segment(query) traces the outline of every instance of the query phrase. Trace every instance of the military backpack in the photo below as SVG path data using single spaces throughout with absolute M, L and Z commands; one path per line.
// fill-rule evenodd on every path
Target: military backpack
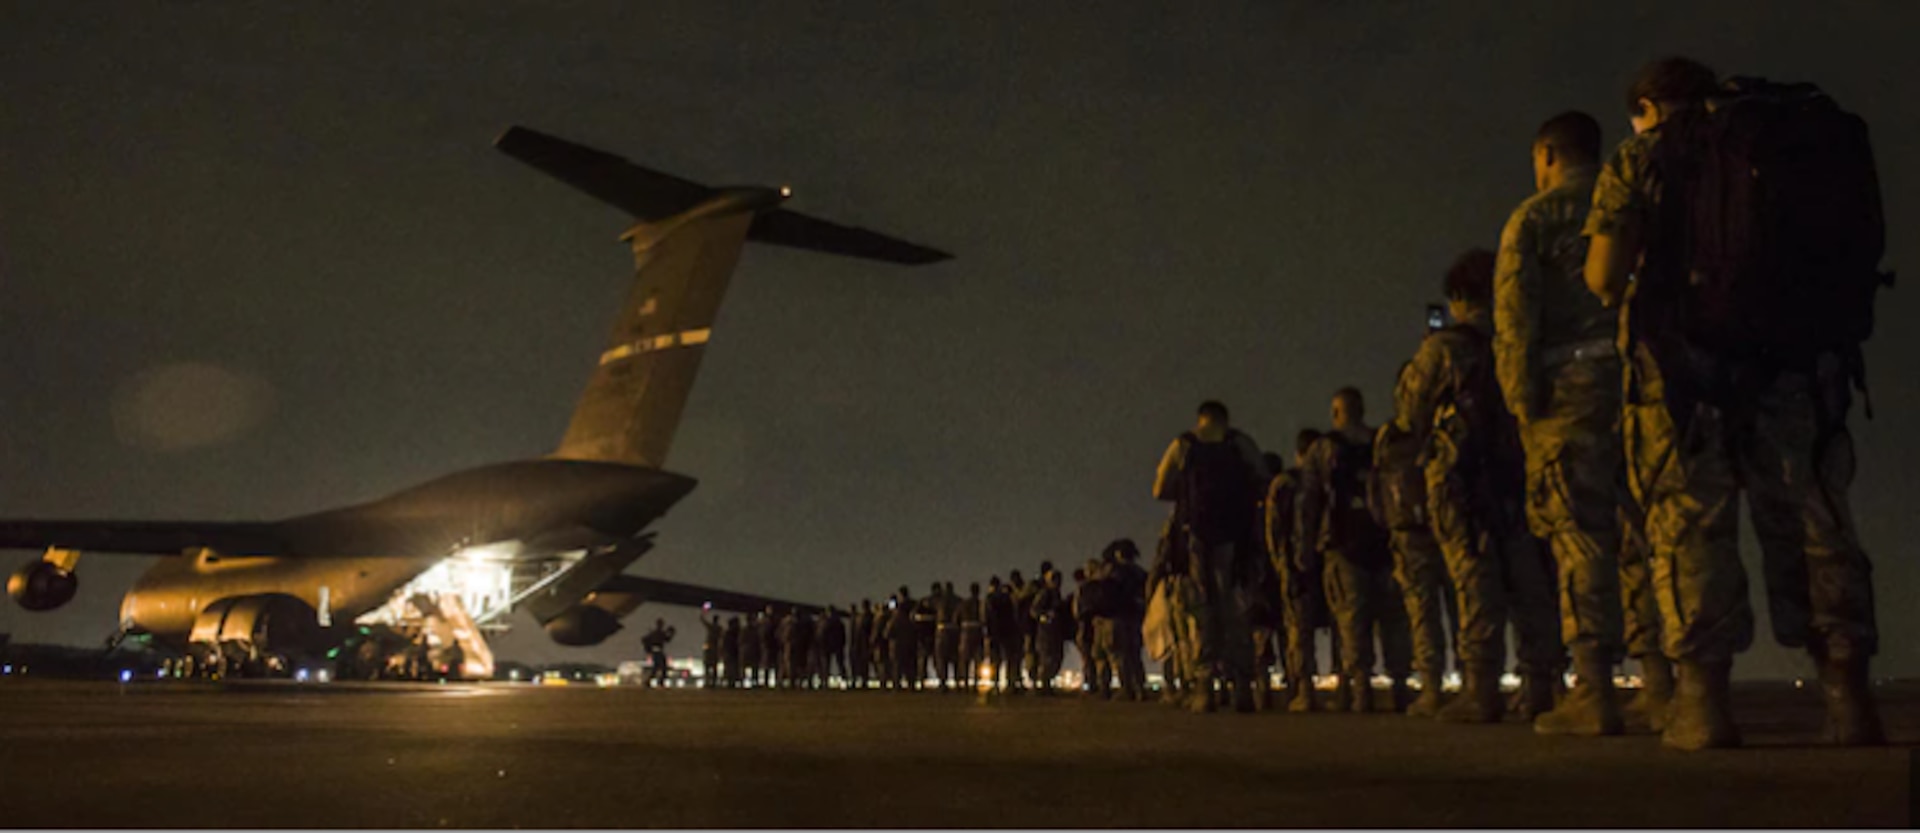
M 1653 160 L 1662 188 L 1659 213 L 1649 238 L 1650 265 L 1651 292 L 1667 308 L 1687 341 L 1720 356 L 1793 361 L 1835 349 L 1852 354 L 1873 333 L 1875 293 L 1893 279 L 1879 270 L 1886 237 L 1878 179 L 1865 122 L 1811 84 L 1781 84 L 1753 78 L 1734 78 L 1700 112 L 1683 114 L 1662 125 Z

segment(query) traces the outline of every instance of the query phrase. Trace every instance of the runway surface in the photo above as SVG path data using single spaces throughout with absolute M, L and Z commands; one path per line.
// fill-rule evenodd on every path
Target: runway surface
M 1881 687 L 1896 747 L 1850 751 L 1812 746 L 1820 717 L 1814 694 L 1783 685 L 1742 690 L 1739 705 L 1751 749 L 1693 754 L 1665 751 L 1652 736 L 1588 740 L 1536 737 L 1527 726 L 1454 727 L 1392 715 L 1191 715 L 1154 705 L 1056 699 L 857 693 L 800 694 L 499 685 L 390 687 L 62 683 L 0 680 L 0 805 L 6 827 L 611 827 L 1494 826 L 1905 826 L 1909 820 L 1909 747 L 1920 741 L 1920 685 Z

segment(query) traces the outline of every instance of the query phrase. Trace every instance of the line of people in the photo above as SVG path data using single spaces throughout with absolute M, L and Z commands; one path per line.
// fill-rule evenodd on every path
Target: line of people
M 1315 629 L 1330 628 L 1340 682 L 1331 708 L 1371 711 L 1377 645 L 1392 683 L 1392 708 L 1456 723 L 1495 723 L 1512 707 L 1544 734 L 1613 735 L 1639 724 L 1683 750 L 1739 745 L 1729 689 L 1732 659 L 1753 641 L 1753 617 L 1737 546 L 1737 505 L 1744 494 L 1761 545 L 1773 628 L 1780 644 L 1807 650 L 1818 668 L 1832 743 L 1884 742 L 1866 671 L 1877 644 L 1870 569 L 1846 501 L 1854 463 L 1846 419 L 1853 392 L 1866 388 L 1860 344 L 1869 336 L 1885 232 L 1864 124 L 1813 87 L 1718 77 L 1696 61 L 1671 57 L 1645 66 L 1626 96 L 1634 132 L 1602 166 L 1600 125 L 1584 112 L 1561 113 L 1538 128 L 1531 150 L 1536 192 L 1510 214 L 1497 251 L 1471 250 L 1443 278 L 1451 323 L 1435 322 L 1396 382 L 1394 418 L 1376 430 L 1366 424 L 1362 394 L 1351 387 L 1334 394 L 1331 430 L 1300 432 L 1291 468 L 1260 452 L 1217 401 L 1201 404 L 1196 424 L 1165 451 L 1152 492 L 1175 506 L 1152 573 L 1147 640 L 1174 661 L 1192 709 L 1258 709 L 1269 663 L 1282 654 L 1291 711 L 1322 709 L 1313 688 Z M 1633 657 L 1645 684 L 1631 703 L 1614 690 L 1615 666 Z M 1440 687 L 1449 646 L 1462 665 L 1462 693 L 1445 703 Z M 1501 694 L 1510 628 L 1522 688 L 1512 705 Z
M 1847 503 L 1855 458 L 1846 422 L 1854 392 L 1866 390 L 1862 344 L 1871 334 L 1885 227 L 1865 124 L 1811 85 L 1728 79 L 1687 58 L 1667 58 L 1644 67 L 1625 96 L 1633 132 L 1602 165 L 1600 124 L 1584 112 L 1563 112 L 1539 126 L 1530 148 L 1535 191 L 1508 216 L 1497 249 L 1463 254 L 1441 280 L 1447 304 L 1395 382 L 1393 419 L 1372 428 L 1357 387 L 1334 393 L 1329 430 L 1301 430 L 1290 466 L 1232 427 L 1226 406 L 1210 400 L 1160 459 L 1152 494 L 1174 504 L 1150 570 L 1140 571 L 1132 542 L 1117 541 L 1075 574 L 1074 594 L 1049 564 L 1031 584 L 1016 573 L 959 597 L 949 583 L 812 621 L 802 612 L 708 625 L 726 681 L 818 685 L 835 669 L 854 686 L 973 688 L 983 666 L 994 689 L 1050 691 L 1068 643 L 1079 646 L 1093 692 L 1145 699 L 1142 648 L 1167 664 L 1167 700 L 1201 711 L 1268 707 L 1275 665 L 1289 711 L 1382 709 L 1370 680 L 1383 659 L 1392 710 L 1458 723 L 1495 723 L 1513 711 L 1543 734 L 1610 735 L 1644 726 L 1683 750 L 1739 745 L 1729 692 L 1732 658 L 1752 644 L 1754 626 L 1735 513 L 1744 495 L 1761 548 L 1775 639 L 1808 652 L 1818 669 L 1832 743 L 1859 745 L 1885 741 L 1867 674 L 1878 643 L 1870 568 Z M 1337 685 L 1329 702 L 1316 693 L 1316 633 L 1328 631 Z M 1614 690 L 1615 667 L 1634 658 L 1644 685 L 1630 702 Z M 1448 703 L 1441 690 L 1449 652 L 1461 671 L 1461 692 Z M 1518 694 L 1503 696 L 1510 630 Z
M 984 686 L 996 692 L 1053 694 L 1071 644 L 1080 654 L 1084 689 L 1103 696 L 1142 700 L 1149 696 L 1141 646 L 1147 579 L 1136 543 L 1123 538 L 1073 572 L 1071 588 L 1049 561 L 1041 563 L 1037 580 L 1029 581 L 1016 569 L 1003 581 L 996 575 L 960 596 L 952 582 L 932 584 L 927 595 L 916 599 L 904 586 L 879 605 L 868 599 L 846 611 L 831 606 L 816 618 L 804 609 L 768 610 L 745 619 L 701 615 L 707 633 L 702 655 L 709 687 L 816 689 L 838 684 L 853 689 L 921 690 L 930 683 L 939 691 L 972 691 Z

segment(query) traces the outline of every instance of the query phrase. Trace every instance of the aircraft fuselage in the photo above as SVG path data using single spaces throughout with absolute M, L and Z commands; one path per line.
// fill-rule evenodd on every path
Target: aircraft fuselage
M 268 595 L 292 596 L 334 621 L 348 622 L 382 605 L 411 579 L 463 548 L 515 541 L 528 553 L 562 552 L 634 537 L 662 515 L 696 485 L 693 479 L 655 469 L 600 462 L 551 459 L 499 464 L 458 472 L 372 502 L 266 524 L 263 534 L 281 542 L 284 555 L 256 556 L 204 552 L 165 559 L 144 574 L 122 600 L 122 626 L 184 647 L 201 612 L 222 599 Z

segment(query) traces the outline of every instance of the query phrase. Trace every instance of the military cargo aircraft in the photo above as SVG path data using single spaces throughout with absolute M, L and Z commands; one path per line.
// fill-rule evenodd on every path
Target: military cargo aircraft
M 561 645 L 586 646 L 602 643 L 644 601 L 743 612 L 808 605 L 626 574 L 624 570 L 654 545 L 647 528 L 696 487 L 694 478 L 662 469 L 740 250 L 748 240 L 912 266 L 947 260 L 949 254 L 861 229 L 823 221 L 782 208 L 787 188 L 703 186 L 526 128 L 512 127 L 495 142 L 501 151 L 637 219 L 622 237 L 636 258 L 632 289 L 557 450 L 545 458 L 507 462 L 457 472 L 369 502 L 266 522 L 0 520 L 0 548 L 45 550 L 8 580 L 8 594 L 25 610 L 50 611 L 74 598 L 80 552 L 167 556 L 140 578 L 121 603 L 121 634 L 144 637 L 201 661 L 201 667 L 265 673 L 304 657 L 327 655 L 356 661 L 359 672 L 376 676 L 429 649 L 457 674 L 488 676 L 493 664 L 483 634 L 524 609 Z

